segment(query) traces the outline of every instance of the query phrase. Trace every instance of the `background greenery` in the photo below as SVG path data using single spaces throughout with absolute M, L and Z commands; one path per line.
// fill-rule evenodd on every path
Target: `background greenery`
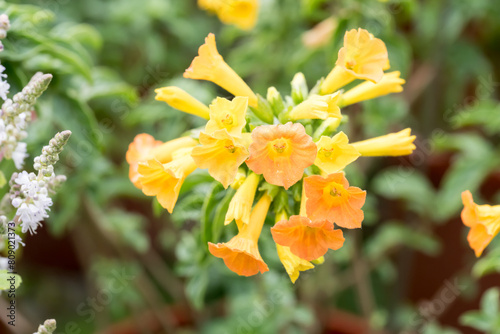
M 126 0 L 96 1 L 41 0 L 0 2 L 0 10 L 9 14 L 12 23 L 1 59 L 15 93 L 35 71 L 51 72 L 55 78 L 38 103 L 37 118 L 31 127 L 28 148 L 33 157 L 54 133 L 68 128 L 74 133 L 58 167 L 69 179 L 55 199 L 53 211 L 42 232 L 30 238 L 18 264 L 23 280 L 18 304 L 25 328 L 34 328 L 46 318 L 55 317 L 61 332 L 156 333 L 362 333 L 368 326 L 381 333 L 451 333 L 500 332 L 498 288 L 485 289 L 498 284 L 500 265 L 500 242 L 490 245 L 488 253 L 477 262 L 466 244 L 466 231 L 457 217 L 461 208 L 460 192 L 469 188 L 479 203 L 500 203 L 499 147 L 500 107 L 498 96 L 500 61 L 500 4 L 496 1 L 407 0 L 393 1 L 262 0 L 258 26 L 248 33 L 220 23 L 215 17 L 197 8 L 195 0 Z M 235 276 L 219 260 L 207 255 L 206 240 L 227 240 L 231 232 L 213 229 L 231 197 L 202 172 L 188 178 L 173 216 L 168 214 L 130 184 L 124 155 L 135 134 L 145 131 L 166 142 L 202 122 L 154 100 L 154 89 L 166 85 L 179 85 L 207 104 L 214 97 L 228 94 L 211 83 L 181 78 L 209 31 L 217 36 L 218 49 L 230 65 L 261 95 L 272 85 L 287 93 L 292 75 L 301 70 L 311 86 L 332 68 L 346 29 L 362 27 L 386 42 L 393 71 L 399 70 L 407 81 L 404 92 L 350 107 L 348 131 L 352 141 L 411 127 L 418 137 L 418 150 L 409 158 L 361 159 L 348 171 L 349 182 L 368 191 L 363 230 L 346 232 L 346 245 L 338 252 L 329 252 L 325 264 L 302 274 L 296 285 L 291 284 L 278 259 L 270 233 L 264 233 L 259 247 L 271 270 L 263 276 L 249 279 Z M 313 49 L 303 46 L 302 34 L 332 15 L 337 25 L 327 45 Z M 461 283 L 456 297 L 448 304 L 440 295 L 457 277 Z M 122 280 L 123 290 L 108 294 L 118 273 L 132 278 Z M 2 169 L 13 168 L 2 161 Z

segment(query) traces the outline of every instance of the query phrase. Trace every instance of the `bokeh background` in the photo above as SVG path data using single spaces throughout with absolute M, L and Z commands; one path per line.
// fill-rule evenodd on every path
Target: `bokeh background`
M 500 2 L 488 0 L 399 0 L 377 1 L 351 0 L 261 0 L 258 25 L 248 32 L 220 23 L 216 17 L 198 8 L 195 0 L 113 0 L 105 1 L 36 0 L 0 2 L 0 10 L 10 15 L 11 26 L 1 58 L 15 93 L 36 70 L 54 74 L 52 84 L 37 104 L 37 118 L 29 128 L 28 149 L 32 158 L 55 132 L 68 129 L 74 132 L 57 168 L 69 178 L 54 200 L 51 216 L 36 235 L 28 236 L 16 265 L 24 281 L 18 292 L 18 333 L 30 333 L 46 318 L 56 318 L 59 333 L 450 333 L 500 333 L 499 302 L 500 240 L 496 239 L 478 262 L 466 242 L 467 229 L 460 223 L 461 191 L 470 189 L 479 203 L 500 204 L 500 104 L 498 98 L 500 83 Z M 349 137 L 353 141 L 409 128 L 417 135 L 417 150 L 407 158 L 360 159 L 347 170 L 350 182 L 368 191 L 363 230 L 346 231 L 346 244 L 341 250 L 328 253 L 325 264 L 303 274 L 293 286 L 279 261 L 268 229 L 261 237 L 260 250 L 272 270 L 253 278 L 238 277 L 224 266 L 223 262 L 208 255 L 200 236 L 213 218 L 200 208 L 225 202 L 224 193 L 212 204 L 205 200 L 216 188 L 207 174 L 199 173 L 187 179 L 173 216 L 129 183 L 125 151 L 135 135 L 144 131 L 164 141 L 177 137 L 186 130 L 203 124 L 200 120 L 154 100 L 154 88 L 170 85 L 181 86 L 208 105 L 213 97 L 229 95 L 211 83 L 181 78 L 209 31 L 216 34 L 219 52 L 256 92 L 264 95 L 269 85 L 287 93 L 293 74 L 303 72 L 311 86 L 332 69 L 346 30 L 362 26 L 387 44 L 392 70 L 399 70 L 407 81 L 404 92 L 349 107 Z M 312 42 L 309 30 L 328 18 L 334 28 L 320 46 Z

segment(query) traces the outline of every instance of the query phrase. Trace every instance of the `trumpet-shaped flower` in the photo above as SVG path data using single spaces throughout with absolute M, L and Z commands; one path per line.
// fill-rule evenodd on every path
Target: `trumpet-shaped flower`
M 202 169 L 207 168 L 210 175 L 223 184 L 226 189 L 235 179 L 239 166 L 245 161 L 248 156 L 248 151 L 242 138 L 232 137 L 225 129 L 216 131 L 212 134 L 200 133 L 200 142 L 201 146 L 198 146 L 193 149 L 192 156 L 197 166 Z
M 184 77 L 194 79 L 211 81 L 230 92 L 231 93 L 236 96 L 246 96 L 249 100 L 248 102 L 250 106 L 257 107 L 258 103 L 257 97 L 244 81 L 238 75 L 223 59 L 217 50 L 214 36 L 211 32 L 205 40 L 205 43 L 199 49 L 199 55 L 195 57 L 190 66 L 184 73 Z
M 278 222 L 270 229 L 274 240 L 277 244 L 284 246 L 289 247 L 291 252 L 300 258 L 311 261 L 321 257 L 330 249 L 336 250 L 342 247 L 344 240 L 342 231 L 334 229 L 333 223 L 326 220 L 318 220 L 312 221 L 307 217 L 295 215 L 291 216 L 289 220 L 283 220 Z
M 209 242 L 209 250 L 211 254 L 224 260 L 224 262 L 229 269 L 241 276 L 250 276 L 268 271 L 268 267 L 263 260 L 258 249 L 258 242 L 272 199 L 268 194 L 264 194 L 256 204 L 252 211 L 249 223 L 242 226 L 238 234 L 228 242 L 215 244 Z
M 205 129 L 206 133 L 211 134 L 218 130 L 226 129 L 229 134 L 233 136 L 238 136 L 241 134 L 242 130 L 246 123 L 245 116 L 248 103 L 248 97 L 236 97 L 231 101 L 218 97 L 215 102 L 210 105 L 210 119 L 207 123 Z
M 344 45 L 339 51 L 338 57 L 336 65 L 324 81 L 321 87 L 321 93 L 326 94 L 331 93 L 346 85 L 356 79 L 362 79 L 377 82 L 381 80 L 383 76 L 383 71 L 389 68 L 388 52 L 383 41 L 375 37 L 366 30 L 360 28 L 357 30 L 354 29 L 347 32 L 344 37 Z
M 257 20 L 258 8 L 258 0 L 198 0 L 198 5 L 203 9 L 215 12 L 220 20 L 225 24 L 232 24 L 243 30 L 251 30 L 255 25 Z
M 291 120 L 310 119 L 323 119 L 332 118 L 341 119 L 342 117 L 340 110 L 337 104 L 341 94 L 337 92 L 329 95 L 315 95 L 310 97 L 295 107 L 291 110 L 289 116 Z
M 322 136 L 318 142 L 316 143 L 318 150 L 317 156 L 314 164 L 320 168 L 325 174 L 331 174 L 343 170 L 348 165 L 357 159 L 360 155 L 360 154 L 353 145 L 349 144 L 348 137 L 343 132 L 339 132 L 333 137 Z
M 260 180 L 260 176 L 252 172 L 246 179 L 237 191 L 233 197 L 229 205 L 225 218 L 225 225 L 229 224 L 234 218 L 240 229 L 242 224 L 249 224 L 251 209 L 253 204 L 256 191 Z
M 197 141 L 189 137 L 182 137 L 163 143 L 154 139 L 151 135 L 143 133 L 136 136 L 133 141 L 129 146 L 129 148 L 126 154 L 126 160 L 129 164 L 129 177 L 131 181 L 137 188 L 141 189 L 141 184 L 139 180 L 140 176 L 138 172 L 138 162 L 145 162 L 153 158 L 157 160 L 161 163 L 168 163 L 172 158 L 173 152 L 181 148 L 197 146 Z
M 156 96 L 155 98 L 156 100 L 165 102 L 172 107 L 181 111 L 194 115 L 198 116 L 205 119 L 209 119 L 209 108 L 204 104 L 180 88 L 172 86 L 159 88 L 155 90 Z
M 258 174 L 263 174 L 267 182 L 276 185 L 285 187 L 287 189 L 301 179 L 304 173 L 304 169 L 312 165 L 316 157 L 316 146 L 309 135 L 307 135 L 302 124 L 290 122 L 284 125 L 265 125 L 255 128 L 252 133 L 252 143 L 249 148 L 250 156 L 246 163 L 251 170 Z
M 366 81 L 343 93 L 340 102 L 340 106 L 345 106 L 386 95 L 392 93 L 397 93 L 403 91 L 402 85 L 405 83 L 405 79 L 400 78 L 400 71 L 393 71 L 395 72 L 385 73 L 381 80 L 376 83 L 370 81 Z
M 138 170 L 140 175 L 139 180 L 142 185 L 142 190 L 145 195 L 150 196 L 156 196 L 159 203 L 171 213 L 177 201 L 180 189 L 186 177 L 196 169 L 196 165 L 189 154 L 185 154 L 179 157 L 166 164 L 161 163 L 155 159 L 151 159 L 144 163 L 139 163 Z
M 307 197 L 306 207 L 308 218 L 319 221 L 326 220 L 341 227 L 348 228 L 360 228 L 362 220 L 364 219 L 364 214 L 361 208 L 364 204 L 366 197 L 366 192 L 356 187 L 350 187 L 348 182 L 343 173 L 332 173 L 325 178 L 315 175 L 304 178 L 305 193 Z
M 359 153 L 364 156 L 402 156 L 411 154 L 416 147 L 413 142 L 417 136 L 411 135 L 411 129 L 408 128 L 396 133 L 392 133 L 378 137 L 373 138 L 366 140 L 353 143 L 352 144 Z
M 470 228 L 467 239 L 471 248 L 474 250 L 476 257 L 479 257 L 492 240 L 500 231 L 500 205 L 493 206 L 487 205 L 478 205 L 474 203 L 472 195 L 469 190 L 462 193 L 462 199 L 464 207 L 461 213 L 461 217 L 464 224 Z

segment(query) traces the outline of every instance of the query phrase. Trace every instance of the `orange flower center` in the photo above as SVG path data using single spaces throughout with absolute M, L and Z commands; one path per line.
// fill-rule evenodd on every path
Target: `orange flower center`
M 233 118 L 231 114 L 226 114 L 226 116 L 225 117 L 221 119 L 221 123 L 225 126 L 228 126 L 233 125 Z
M 236 150 L 235 146 L 231 144 L 230 145 L 226 145 L 225 147 L 230 153 L 234 153 Z
M 335 182 L 333 182 L 329 184 L 323 189 L 323 198 L 327 201 L 328 205 L 337 205 L 347 200 L 348 194 L 344 187 L 342 185 Z
M 289 139 L 283 138 L 279 138 L 270 142 L 269 145 L 270 157 L 273 158 L 281 157 L 290 155 L 291 147 Z
M 356 64 L 356 61 L 352 59 L 351 60 L 347 60 L 345 64 L 346 68 L 349 69 L 353 69 Z
M 329 158 L 331 159 L 334 152 L 334 148 L 333 147 L 328 149 L 326 148 L 321 148 L 318 153 L 319 153 L 320 157 L 325 158 Z

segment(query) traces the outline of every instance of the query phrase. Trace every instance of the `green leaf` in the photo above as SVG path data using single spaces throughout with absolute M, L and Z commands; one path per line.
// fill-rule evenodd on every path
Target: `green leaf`
M 20 285 L 22 283 L 22 279 L 19 275 L 10 273 L 6 270 L 0 270 L 0 290 L 8 290 L 11 288 L 11 284 L 13 284 L 16 290 Z
M 186 294 L 188 298 L 196 309 L 200 310 L 204 304 L 204 299 L 205 293 L 207 289 L 209 281 L 208 276 L 208 272 L 205 270 L 200 270 L 199 273 L 192 277 L 188 282 L 186 286 Z
M 372 182 L 373 189 L 377 194 L 390 199 L 402 199 L 407 201 L 410 209 L 421 214 L 425 214 L 429 212 L 433 204 L 435 195 L 432 185 L 427 178 L 419 171 L 414 169 L 399 167 L 391 167 L 376 175 Z
M 220 237 L 222 229 L 224 226 L 225 218 L 230 202 L 236 192 L 233 188 L 229 188 L 224 197 L 217 207 L 215 211 L 214 218 L 212 224 L 212 242 L 217 242 Z
M 365 245 L 365 253 L 367 257 L 374 259 L 379 259 L 384 257 L 386 253 L 397 246 L 401 245 L 415 249 L 429 255 L 434 255 L 438 253 L 440 249 L 440 243 L 432 236 L 428 235 L 402 223 L 393 221 L 391 222 L 384 222 L 377 232 Z
M 481 277 L 496 272 L 500 272 L 500 247 L 491 251 L 477 261 L 472 268 L 472 272 L 475 277 Z
M 1 170 L 0 173 L 0 188 L 3 188 L 7 182 L 7 181 L 3 172 Z
M 212 235 L 212 228 L 211 224 L 213 215 L 213 210 L 218 203 L 219 199 L 217 195 L 223 190 L 223 186 L 218 182 L 213 182 L 212 186 L 205 200 L 201 209 L 201 234 L 202 244 L 205 245 L 209 242 L 213 240 Z

